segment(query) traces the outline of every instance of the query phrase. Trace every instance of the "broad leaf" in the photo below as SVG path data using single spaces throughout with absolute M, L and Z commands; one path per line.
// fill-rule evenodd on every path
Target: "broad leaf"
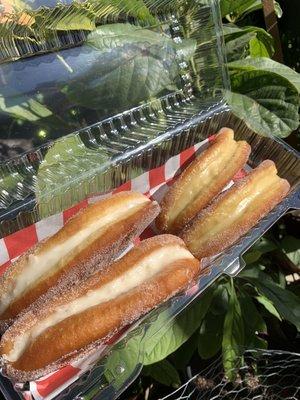
M 260 294 L 264 296 L 271 301 L 282 318 L 292 323 L 300 330 L 300 305 L 299 298 L 287 289 L 284 289 L 273 281 L 267 274 L 255 268 L 251 268 L 242 271 L 239 277 L 244 279 L 252 283 L 256 287 Z
M 223 364 L 225 372 L 229 379 L 232 380 L 236 377 L 236 369 L 239 363 L 240 350 L 244 343 L 244 327 L 242 313 L 240 305 L 237 298 L 234 286 L 232 280 L 230 285 L 228 285 L 229 295 L 229 308 L 227 313 L 225 317 L 222 342 Z
M 169 386 L 177 387 L 180 386 L 181 381 L 178 373 L 176 369 L 168 360 L 165 359 L 157 363 L 149 365 L 144 367 L 143 371 L 144 375 L 149 376 L 150 376 L 158 382 L 164 385 Z
M 185 370 L 186 367 L 189 363 L 198 345 L 198 331 L 195 331 L 193 335 L 180 347 L 173 353 L 169 356 L 170 359 L 173 364 L 177 369 L 181 370 Z
M 222 17 L 224 17 L 229 14 L 235 13 L 239 13 L 240 14 L 245 10 L 253 5 L 256 1 L 257 0 L 222 0 L 220 1 L 221 13 Z
M 240 305 L 244 323 L 244 346 L 249 349 L 258 348 L 266 348 L 267 344 L 264 340 L 260 339 L 257 335 L 257 333 L 262 332 L 266 332 L 267 328 L 264 320 L 259 312 L 256 307 L 251 297 L 245 291 L 241 291 L 241 292 L 238 298 Z
M 82 179 L 82 174 L 89 168 L 93 171 L 98 167 L 106 162 L 109 157 L 101 150 L 94 150 L 88 149 L 77 135 L 70 135 L 60 140 L 56 141 L 48 151 L 38 170 L 36 181 L 36 195 L 41 219 L 46 217 L 62 210 L 81 200 L 79 192 L 84 191 Z M 88 185 L 89 179 L 84 184 Z M 72 204 L 69 203 L 72 198 Z
M 115 389 L 119 389 L 130 376 L 135 372 L 139 372 L 141 366 L 140 362 L 142 358 L 141 352 L 142 348 L 141 341 L 142 343 L 142 334 L 136 335 L 129 339 L 124 347 L 118 347 L 112 351 L 112 352 L 107 358 L 105 363 L 105 367 L 104 374 L 109 383 L 114 386 Z
M 243 119 L 249 128 L 258 133 L 265 136 L 269 136 L 273 135 L 281 137 L 287 137 L 299 124 L 298 106 L 299 108 L 299 97 L 296 88 L 286 79 L 274 73 L 257 70 L 250 71 L 243 71 L 232 75 L 231 79 L 232 87 L 232 92 L 225 90 L 224 95 L 233 112 L 240 118 Z
M 258 38 L 259 37 L 255 37 L 251 39 L 249 43 L 249 49 L 251 57 L 268 57 L 269 55 L 268 49 L 267 48 L 263 41 Z
M 216 355 L 221 348 L 222 344 L 223 333 L 224 315 L 215 315 L 210 312 L 208 312 L 202 322 L 200 328 L 199 332 L 198 347 L 198 353 L 202 359 L 207 359 L 211 358 Z
M 230 62 L 237 60 L 243 59 L 250 55 L 254 57 L 260 57 L 264 56 L 271 57 L 274 53 L 273 39 L 271 35 L 261 28 L 253 26 L 239 27 L 233 24 L 223 24 L 224 37 L 226 46 L 227 61 Z
M 261 71 L 270 72 L 273 76 L 277 75 L 280 77 L 284 78 L 297 89 L 300 94 L 300 74 L 296 72 L 290 68 L 282 64 L 268 58 L 262 57 L 260 58 L 254 58 L 256 59 L 249 58 L 229 63 L 228 66 L 230 70 L 247 71 L 254 71 L 258 70 Z
M 278 312 L 271 301 L 267 298 L 264 296 L 259 296 L 255 297 L 258 302 L 264 306 L 267 311 L 280 320 L 281 320 L 281 318 Z
M 146 29 L 127 24 L 109 24 L 99 27 L 89 35 L 85 47 L 90 56 L 92 63 L 85 66 L 85 72 L 77 74 L 71 82 L 64 86 L 62 90 L 73 103 L 99 111 L 105 115 L 111 115 L 130 108 L 161 94 L 176 90 L 182 86 L 180 78 L 180 69 L 177 56 L 178 51 L 182 50 L 182 55 L 187 61 L 194 53 L 196 42 L 188 39 L 177 45 L 168 36 Z
M 155 363 L 165 358 L 179 348 L 182 344 L 186 342 L 199 326 L 209 307 L 210 306 L 213 294 L 212 290 L 208 290 L 193 304 L 185 310 L 177 317 L 152 336 L 151 337 L 147 331 L 145 338 L 146 342 L 146 347 L 144 361 L 144 365 Z

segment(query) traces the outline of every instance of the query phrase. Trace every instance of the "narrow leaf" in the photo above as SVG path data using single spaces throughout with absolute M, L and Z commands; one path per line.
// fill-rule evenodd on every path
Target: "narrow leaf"
M 265 309 L 273 315 L 280 320 L 282 320 L 278 312 L 271 301 L 267 298 L 264 296 L 259 296 L 255 297 L 257 301 L 265 307 Z
M 257 269 L 256 271 L 254 268 L 250 270 L 246 270 L 242 271 L 239 277 L 244 279 L 252 283 L 256 287 L 260 294 L 264 296 L 271 301 L 282 318 L 292 323 L 300 330 L 300 305 L 299 298 L 294 294 L 287 289 L 284 289 L 277 284 L 265 273 Z
M 211 358 L 216 355 L 222 346 L 223 329 L 224 319 L 224 315 L 215 315 L 210 312 L 208 312 L 201 324 L 199 333 L 198 350 L 199 355 L 203 359 L 207 359 Z
M 208 290 L 193 304 L 172 321 L 164 326 L 164 327 L 152 336 L 149 331 L 145 338 L 147 344 L 144 359 L 144 365 L 155 363 L 165 358 L 179 348 L 182 344 L 186 342 L 199 326 L 209 307 L 213 296 L 213 290 Z
M 223 364 L 225 372 L 229 379 L 232 380 L 236 377 L 236 369 L 239 363 L 240 350 L 244 343 L 244 330 L 243 319 L 241 310 L 240 305 L 238 301 L 233 283 L 231 280 L 231 284 L 228 288 L 229 292 L 229 308 L 227 313 L 225 317 L 223 335 L 222 345 L 223 359 Z

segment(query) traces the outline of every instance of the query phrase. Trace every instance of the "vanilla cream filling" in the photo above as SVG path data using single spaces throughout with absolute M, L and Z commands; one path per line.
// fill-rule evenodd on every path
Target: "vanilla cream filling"
M 95 222 L 73 235 L 62 243 L 49 250 L 41 252 L 39 255 L 30 254 L 27 263 L 16 281 L 12 282 L 6 293 L 0 298 L 0 314 L 4 312 L 10 303 L 24 293 L 30 286 L 32 284 L 48 274 L 63 258 L 72 255 L 72 251 L 74 250 L 95 233 L 99 233 L 107 228 L 107 226 L 132 215 L 142 206 L 149 201 L 146 197 L 141 196 L 119 204 L 114 207 L 110 207 L 106 210 L 104 215 L 95 220 Z
M 220 230 L 224 230 L 231 225 L 236 221 L 251 207 L 251 203 L 253 203 L 261 194 L 265 192 L 276 183 L 279 179 L 277 175 L 270 175 L 259 179 L 255 182 L 249 183 L 248 190 L 244 190 L 247 188 L 242 188 L 240 194 L 242 194 L 237 205 L 233 204 L 238 201 L 237 197 L 231 198 L 229 199 L 220 206 L 222 210 L 216 210 L 210 219 L 206 221 L 205 226 L 210 226 L 208 233 L 209 237 L 216 235 Z M 199 236 L 197 232 L 198 244 L 201 240 L 201 236 Z M 207 236 L 205 236 L 205 241 L 207 240 Z M 251 184 L 251 190 L 249 189 Z
M 9 354 L 4 356 L 9 362 L 15 362 L 22 354 L 28 345 L 49 328 L 68 318 L 84 311 L 92 307 L 116 298 L 140 285 L 162 271 L 164 267 L 177 260 L 184 259 L 193 259 L 192 255 L 186 248 L 173 244 L 154 251 L 140 260 L 120 276 L 97 289 L 88 291 L 85 295 L 59 307 L 48 317 L 34 325 L 32 328 L 22 334 L 15 340 L 13 348 Z
M 193 202 L 201 195 L 201 192 L 206 191 L 212 182 L 215 182 L 215 180 L 225 167 L 232 158 L 236 150 L 237 146 L 237 142 L 232 141 L 232 144 L 225 159 L 223 154 L 219 153 L 219 156 L 215 156 L 215 159 L 203 170 L 191 177 L 189 181 L 184 185 L 186 186 L 181 195 L 176 206 L 172 210 L 170 214 L 170 220 L 174 220 L 178 216 Z

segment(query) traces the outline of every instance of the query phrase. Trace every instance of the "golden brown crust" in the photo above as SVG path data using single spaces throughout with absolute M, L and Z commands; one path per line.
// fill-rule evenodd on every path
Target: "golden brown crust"
M 237 172 L 244 167 L 250 154 L 251 148 L 245 141 L 236 142 L 233 138 L 234 134 L 232 130 L 227 128 L 223 128 L 216 137 L 212 145 L 196 158 L 183 172 L 165 195 L 161 203 L 161 212 L 156 221 L 157 228 L 162 232 L 178 233 L 196 214 L 209 204 L 214 197 L 226 186 Z M 205 172 L 209 174 L 209 179 L 203 181 L 199 176 Z
M 134 320 L 187 286 L 200 273 L 200 264 L 198 260 L 189 258 L 178 260 L 168 265 L 159 273 L 139 286 L 116 298 L 100 305 L 92 307 L 84 312 L 73 316 L 48 329 L 44 334 L 40 335 L 15 363 L 6 365 L 5 369 L 9 374 L 27 379 L 33 379 L 70 361 L 70 357 L 78 357 L 78 351 L 84 351 L 90 346 L 92 342 L 96 343 L 106 338 L 112 333 Z M 86 281 L 82 287 L 74 288 L 70 294 L 66 294 L 65 299 L 52 299 L 44 305 L 43 310 L 32 309 L 14 324 L 4 335 L 1 342 L 1 354 L 7 354 L 18 335 L 35 324 L 36 320 L 50 314 L 57 306 L 77 297 L 94 288 L 102 285 L 117 275 L 121 274 L 140 259 L 161 247 L 168 245 L 184 246 L 183 242 L 178 238 L 167 235 L 163 235 L 145 241 L 107 269 Z
M 13 321 L 13 319 L 52 287 L 57 286 L 69 286 L 77 282 L 102 267 L 109 263 L 125 250 L 132 239 L 140 234 L 158 214 L 159 210 L 157 203 L 149 201 L 140 209 L 130 216 L 111 225 L 99 236 L 94 238 L 93 242 L 84 248 L 79 252 L 74 251 L 71 259 L 60 269 L 39 282 L 32 287 L 20 297 L 13 301 L 0 317 L 0 326 L 3 332 Z M 22 267 L 28 258 L 29 254 L 38 254 L 42 257 L 42 252 L 51 247 L 55 252 L 55 246 L 61 243 L 71 235 L 78 232 L 78 226 L 86 226 L 94 221 L 97 215 L 101 214 L 104 208 L 117 202 L 129 202 L 137 196 L 144 196 L 139 193 L 129 192 L 122 192 L 118 194 L 89 206 L 74 217 L 55 235 L 46 241 L 40 244 L 22 256 L 17 261 L 2 279 L 0 283 L 0 295 L 4 294 L 9 283 L 22 272 Z
M 231 245 L 255 225 L 262 218 L 266 215 L 288 194 L 290 187 L 289 183 L 285 180 L 278 177 L 275 164 L 271 160 L 266 160 L 244 178 L 236 183 L 228 190 L 217 197 L 211 205 L 204 210 L 184 229 L 180 235 L 191 252 L 200 259 L 216 255 Z M 247 205 L 240 215 L 230 223 L 227 222 L 232 216 L 236 209 L 242 205 L 243 201 L 247 201 Z M 272 178 L 272 184 L 264 188 L 256 197 L 252 197 L 257 189 L 259 190 L 264 178 L 266 182 Z

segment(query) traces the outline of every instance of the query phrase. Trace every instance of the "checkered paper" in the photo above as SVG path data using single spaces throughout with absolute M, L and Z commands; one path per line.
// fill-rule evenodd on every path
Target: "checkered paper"
M 193 160 L 196 155 L 208 147 L 209 142 L 213 140 L 214 136 L 212 136 L 207 139 L 185 150 L 179 154 L 171 158 L 163 165 L 157 168 L 151 170 L 127 182 L 111 192 L 104 195 L 90 197 L 73 207 L 58 214 L 51 216 L 36 223 L 0 240 L 0 275 L 8 268 L 12 261 L 28 249 L 40 241 L 54 234 L 74 215 L 81 209 L 94 202 L 118 192 L 126 190 L 138 191 L 159 202 L 174 179 L 187 164 Z M 117 340 L 121 334 L 115 336 L 92 354 L 87 357 L 69 365 L 57 371 L 30 383 L 28 391 L 22 393 L 25 400 L 50 400 L 56 396 L 76 380 L 96 362 L 109 346 Z M 154 231 L 150 226 L 143 233 L 139 239 L 144 239 L 153 235 Z M 238 179 L 245 174 L 242 173 L 235 177 Z

